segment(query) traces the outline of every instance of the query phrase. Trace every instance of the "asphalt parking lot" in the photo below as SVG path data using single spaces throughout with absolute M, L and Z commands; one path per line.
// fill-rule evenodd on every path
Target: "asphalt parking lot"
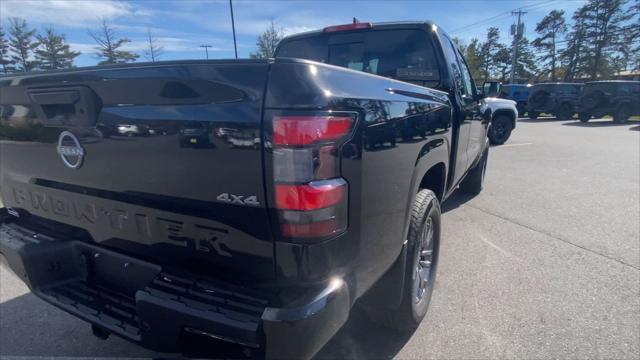
M 640 122 L 618 125 L 608 120 L 592 121 L 586 124 L 550 119 L 527 120 L 523 119 L 506 145 L 491 148 L 485 188 L 479 196 L 471 199 L 456 193 L 444 206 L 444 230 L 437 284 L 430 309 L 424 322 L 412 336 L 402 336 L 378 326 L 357 311 L 337 335 L 316 357 L 323 358 L 475 359 L 480 358 L 582 358 L 637 359 L 640 355 Z M 143 357 L 158 356 L 115 337 L 103 341 L 92 336 L 88 325 L 28 294 L 27 288 L 2 266 L 0 274 L 0 357 L 15 356 Z

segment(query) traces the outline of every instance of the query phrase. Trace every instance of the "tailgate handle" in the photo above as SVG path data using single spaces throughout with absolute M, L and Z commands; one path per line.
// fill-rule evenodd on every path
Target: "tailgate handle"
M 44 88 L 32 89 L 27 91 L 30 99 L 38 116 L 45 126 L 84 127 L 91 127 L 95 125 L 99 113 L 102 105 L 99 97 L 93 90 L 86 86 L 77 86 L 73 87 L 51 88 Z
M 33 102 L 39 105 L 49 105 L 58 104 L 65 105 L 72 104 L 76 103 L 79 99 L 79 94 L 75 89 L 70 91 L 41 92 L 34 91 L 30 93 L 31 98 Z

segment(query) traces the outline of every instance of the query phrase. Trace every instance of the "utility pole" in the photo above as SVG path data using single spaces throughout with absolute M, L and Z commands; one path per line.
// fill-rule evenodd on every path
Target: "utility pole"
M 206 56 L 206 59 L 209 59 L 208 52 L 208 48 L 212 47 L 212 45 L 202 45 L 198 46 L 205 49 Z
M 232 27 L 233 36 L 234 44 L 235 57 L 237 60 L 238 56 L 237 51 L 236 37 L 234 20 L 234 16 L 233 9 L 232 0 L 229 0 L 230 10 L 231 15 Z
M 524 33 L 524 25 L 521 21 L 521 16 L 527 13 L 522 11 L 519 9 L 516 11 L 512 11 L 511 14 L 513 15 L 517 15 L 518 17 L 517 25 L 512 25 L 511 30 L 511 35 L 513 36 L 512 55 L 512 64 L 510 81 L 511 85 L 515 83 L 516 76 L 517 54 L 517 46 Z

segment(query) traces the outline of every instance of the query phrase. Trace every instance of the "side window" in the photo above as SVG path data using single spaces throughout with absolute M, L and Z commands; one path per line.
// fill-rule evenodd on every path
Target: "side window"
M 461 70 L 464 83 L 464 93 L 469 96 L 474 97 L 475 93 L 472 88 L 474 87 L 472 78 L 469 70 L 462 56 L 459 51 L 456 51 L 460 68 Z
M 440 39 L 442 44 L 445 57 L 449 64 L 455 84 L 456 89 L 462 93 L 463 93 L 464 87 L 462 75 L 460 68 L 458 64 L 456 54 L 456 50 L 454 46 L 448 38 L 441 36 Z

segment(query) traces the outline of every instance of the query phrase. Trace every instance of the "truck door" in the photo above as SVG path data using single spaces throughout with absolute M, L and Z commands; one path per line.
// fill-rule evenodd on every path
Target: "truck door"
M 480 101 L 476 93 L 476 88 L 473 79 L 464 59 L 458 50 L 456 52 L 458 63 L 462 76 L 463 84 L 462 93 L 462 105 L 465 115 L 465 122 L 470 123 L 468 146 L 467 145 L 468 166 L 471 166 L 472 162 L 478 157 L 483 149 L 487 130 L 488 122 L 483 117 L 480 111 Z
M 451 95 L 455 100 L 453 110 L 453 139 L 451 168 L 448 181 L 450 186 L 457 184 L 466 171 L 470 160 L 468 152 L 468 147 L 471 127 L 470 104 L 465 93 L 466 92 L 462 72 L 457 58 L 455 45 L 445 36 L 441 35 L 442 46 L 449 70 L 454 83 Z

